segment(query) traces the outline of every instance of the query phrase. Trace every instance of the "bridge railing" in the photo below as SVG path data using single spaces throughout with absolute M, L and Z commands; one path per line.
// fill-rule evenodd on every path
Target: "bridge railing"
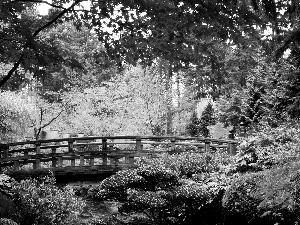
M 150 157 L 158 153 L 163 152 L 175 153 L 180 152 L 177 146 L 194 146 L 200 151 L 209 153 L 213 149 L 221 149 L 233 156 L 236 152 L 236 146 L 237 142 L 233 140 L 216 139 L 196 137 L 164 136 L 90 136 L 86 137 L 80 137 L 53 139 L 30 141 L 2 144 L 0 146 L 0 168 L 11 167 L 13 171 L 26 170 L 37 170 L 45 168 L 66 168 L 102 166 L 103 167 L 107 166 L 114 167 L 118 166 L 123 167 L 130 167 L 134 165 L 134 157 L 146 156 Z M 145 146 L 161 146 L 165 150 L 157 152 L 156 148 L 148 148 Z M 122 150 L 117 148 L 118 145 L 135 146 L 132 148 L 126 148 Z

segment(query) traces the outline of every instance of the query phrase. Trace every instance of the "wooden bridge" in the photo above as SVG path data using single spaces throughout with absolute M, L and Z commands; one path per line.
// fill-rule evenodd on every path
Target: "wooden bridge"
M 116 136 L 106 137 L 91 136 L 87 137 L 82 137 L 54 139 L 30 141 L 2 144 L 0 146 L 0 170 L 18 180 L 52 173 L 57 179 L 84 180 L 100 179 L 110 175 L 120 170 L 135 167 L 135 158 L 142 157 L 157 157 L 158 154 L 163 152 L 174 153 L 182 152 L 181 148 L 187 150 L 189 146 L 191 151 L 208 152 L 215 150 L 226 151 L 231 155 L 236 154 L 236 141 L 195 137 L 143 136 Z

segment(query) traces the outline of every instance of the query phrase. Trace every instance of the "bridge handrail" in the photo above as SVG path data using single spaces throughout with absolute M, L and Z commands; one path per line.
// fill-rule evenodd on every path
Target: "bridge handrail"
M 219 139 L 211 138 L 197 137 L 193 137 L 187 136 L 189 137 L 183 136 L 88 136 L 86 137 L 73 137 L 67 138 L 47 139 L 43 139 L 27 141 L 16 142 L 8 143 L 4 143 L 4 145 L 13 146 L 29 144 L 34 144 L 38 142 L 40 143 L 61 142 L 72 140 L 73 141 L 82 140 L 109 139 L 143 139 L 150 139 L 173 140 L 171 139 L 180 140 L 193 140 L 206 142 L 205 141 L 213 142 L 234 143 L 239 143 L 235 140 L 229 139 Z

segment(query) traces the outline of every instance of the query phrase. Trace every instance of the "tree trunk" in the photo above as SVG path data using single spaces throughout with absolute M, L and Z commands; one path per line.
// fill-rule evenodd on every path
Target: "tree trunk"
M 167 109 L 166 122 L 167 128 L 166 126 L 167 135 L 172 135 L 173 133 L 173 122 L 172 103 L 172 66 L 172 62 L 168 61 L 165 62 L 166 68 L 166 85 L 167 103 Z

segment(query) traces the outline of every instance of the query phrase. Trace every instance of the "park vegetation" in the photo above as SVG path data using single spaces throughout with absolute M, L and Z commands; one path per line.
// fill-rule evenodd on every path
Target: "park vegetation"
M 15 210 L 0 214 L 0 224 L 46 224 L 137 224 L 201 224 L 205 225 L 232 224 L 266 224 L 295 225 L 300 223 L 300 184 L 299 143 L 300 89 L 299 21 L 300 5 L 299 1 L 241 0 L 196 1 L 184 0 L 169 0 L 165 1 L 147 0 L 132 1 L 116 0 L 109 1 L 55 0 L 48 2 L 32 0 L 21 1 L 1 0 L 0 5 L 0 143 L 40 139 L 43 130 L 58 130 L 62 133 L 93 135 L 178 135 L 228 138 L 228 131 L 235 135 L 239 142 L 237 155 L 231 156 L 224 152 L 214 151 L 207 155 L 190 149 L 185 153 L 171 155 L 165 154 L 153 159 L 142 158 L 136 161 L 137 168 L 120 172 L 89 188 L 89 198 L 96 202 L 111 201 L 116 202 L 117 213 L 106 217 L 83 220 L 80 216 L 85 208 L 85 202 L 77 196 L 71 187 L 58 187 L 53 177 L 25 180 L 18 182 L 1 173 L 0 180 L 0 194 L 8 195 Z M 47 15 L 41 15 L 37 9 L 41 5 L 51 6 Z M 249 136 L 240 135 L 246 129 Z

